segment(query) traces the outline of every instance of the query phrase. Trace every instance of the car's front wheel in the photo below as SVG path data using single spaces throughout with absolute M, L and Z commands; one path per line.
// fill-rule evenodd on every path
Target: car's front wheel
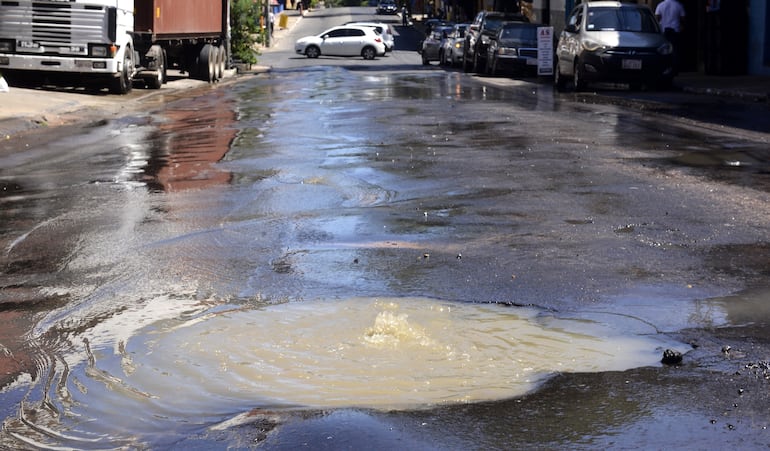
M 486 73 L 487 69 L 487 62 L 485 58 L 482 58 L 481 53 L 478 48 L 474 53 L 473 68 L 473 72 L 481 74 L 482 73 Z
M 369 46 L 365 47 L 364 47 L 361 54 L 364 59 L 367 60 L 372 60 L 374 59 L 376 55 L 376 51 L 373 47 Z
M 561 73 L 558 57 L 555 62 L 554 69 L 554 84 L 557 90 L 561 91 L 565 90 L 567 81 Z
M 585 75 L 584 66 L 577 61 L 576 61 L 574 66 L 573 75 L 573 87 L 574 91 L 578 92 L 586 89 L 587 85 L 584 79 Z
M 308 46 L 305 50 L 305 55 L 309 58 L 318 58 L 320 55 L 320 49 L 316 46 Z
M 464 49 L 462 61 L 463 71 L 467 73 L 471 71 L 471 63 L 467 49 L 465 51 Z

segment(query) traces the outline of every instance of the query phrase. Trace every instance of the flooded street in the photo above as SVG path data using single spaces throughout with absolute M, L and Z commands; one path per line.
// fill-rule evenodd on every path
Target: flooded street
M 2 143 L 0 150 L 0 409 L 0 449 L 298 449 L 527 449 L 666 448 L 673 446 L 758 448 L 768 446 L 770 288 L 770 204 L 766 133 L 711 129 L 669 116 L 555 92 L 550 85 L 517 80 L 483 81 L 456 71 L 421 69 L 418 54 L 397 53 L 373 62 L 318 63 L 280 52 L 270 58 L 287 62 L 270 73 L 247 76 L 232 85 L 206 88 L 199 95 L 163 103 L 158 110 Z M 666 349 L 685 354 L 680 365 L 659 363 Z

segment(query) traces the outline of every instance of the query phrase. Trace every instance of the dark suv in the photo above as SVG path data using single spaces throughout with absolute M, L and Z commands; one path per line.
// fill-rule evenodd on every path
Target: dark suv
M 514 21 L 517 22 L 528 22 L 527 18 L 521 14 L 489 11 L 481 11 L 477 15 L 469 27 L 466 33 L 463 52 L 463 68 L 465 72 L 483 72 L 486 70 L 487 54 L 487 48 L 489 44 L 490 37 L 496 34 L 498 30 L 504 22 Z
M 378 3 L 376 10 L 376 14 L 390 14 L 394 15 L 397 14 L 398 10 L 395 0 L 383 0 Z

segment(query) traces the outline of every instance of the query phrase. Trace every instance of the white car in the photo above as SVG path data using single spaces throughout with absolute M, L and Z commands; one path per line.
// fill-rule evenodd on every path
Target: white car
M 312 58 L 317 58 L 321 55 L 338 56 L 361 56 L 365 59 L 370 60 L 385 54 L 385 45 L 381 36 L 373 27 L 346 25 L 331 28 L 316 36 L 307 36 L 295 41 L 295 53 Z
M 383 39 L 386 48 L 386 52 L 391 52 L 394 48 L 395 43 L 394 32 L 393 28 L 389 24 L 380 22 L 349 22 L 344 25 L 366 26 L 375 28 L 379 32 Z

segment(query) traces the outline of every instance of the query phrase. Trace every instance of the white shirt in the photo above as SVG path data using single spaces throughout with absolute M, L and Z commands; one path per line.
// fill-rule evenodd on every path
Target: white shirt
M 655 14 L 660 17 L 660 24 L 663 29 L 670 28 L 674 29 L 677 33 L 681 31 L 681 19 L 685 17 L 685 11 L 683 6 L 676 0 L 666 0 L 656 6 Z

